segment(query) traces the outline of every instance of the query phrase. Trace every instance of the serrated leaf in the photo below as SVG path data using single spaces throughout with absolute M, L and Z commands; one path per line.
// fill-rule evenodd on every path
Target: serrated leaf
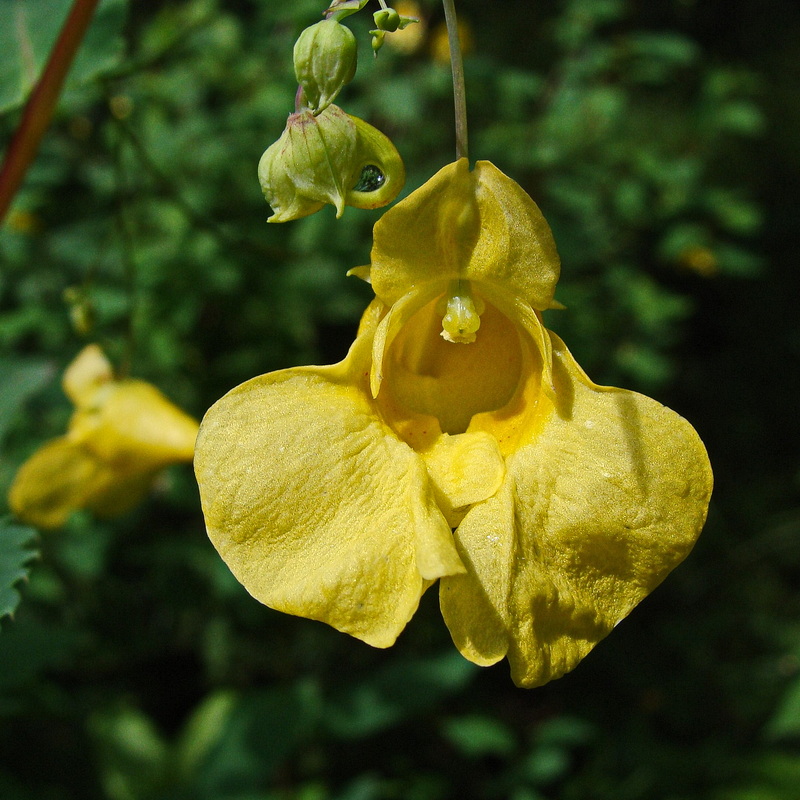
M 0 618 L 14 613 L 20 601 L 20 595 L 15 587 L 18 582 L 27 578 L 29 572 L 27 565 L 38 554 L 32 547 L 37 535 L 36 529 L 12 523 L 8 517 L 0 519 Z

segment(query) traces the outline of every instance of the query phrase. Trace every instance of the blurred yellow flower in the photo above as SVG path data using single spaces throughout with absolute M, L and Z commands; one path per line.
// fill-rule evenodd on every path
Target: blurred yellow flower
M 704 522 L 713 480 L 706 452 L 694 429 L 679 415 L 641 394 L 594 384 L 582 371 L 561 340 L 542 326 L 540 311 L 552 306 L 560 265 L 551 233 L 537 206 L 518 185 L 486 161 L 471 171 L 463 160 L 448 166 L 382 217 L 375 227 L 371 266 L 354 271 L 371 282 L 375 294 L 346 360 L 331 366 L 288 369 L 257 377 L 232 390 L 209 410 L 201 426 L 195 463 L 209 536 L 235 575 L 255 598 L 276 609 L 322 621 L 378 647 L 390 647 L 416 610 L 422 593 L 439 578 L 441 611 L 457 647 L 468 660 L 487 666 L 507 657 L 516 684 L 535 687 L 570 670 L 688 554 Z
M 719 273 L 719 265 L 718 260 L 714 252 L 710 248 L 699 245 L 695 245 L 687 248 L 680 254 L 679 263 L 686 268 L 706 278 L 713 277 Z
M 424 43 L 427 33 L 427 20 L 422 7 L 417 0 L 399 0 L 393 4 L 393 8 L 401 17 L 414 18 L 417 22 L 404 28 L 397 35 L 387 36 L 386 43 L 389 48 L 405 54 L 411 54 L 417 51 Z
M 79 509 L 89 509 L 102 518 L 125 513 L 142 500 L 158 471 L 173 463 L 192 460 L 198 423 L 174 405 L 153 385 L 139 380 L 115 380 L 109 362 L 97 345 L 88 345 L 65 370 L 63 388 L 76 407 L 67 434 L 45 444 L 24 463 L 17 474 L 9 492 L 9 506 L 21 520 L 42 528 L 54 528 L 63 524 L 71 513 Z
M 432 59 L 442 65 L 449 66 L 450 62 L 450 53 L 448 33 L 446 23 L 442 22 L 431 31 L 429 46 Z M 457 24 L 460 45 L 463 55 L 469 55 L 474 48 L 474 39 L 471 26 L 466 20 L 460 17 Z

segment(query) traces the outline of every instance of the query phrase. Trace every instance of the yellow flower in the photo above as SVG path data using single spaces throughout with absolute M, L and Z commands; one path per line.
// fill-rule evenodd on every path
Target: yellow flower
M 124 514 L 142 500 L 158 471 L 173 463 L 192 460 L 198 423 L 174 405 L 153 385 L 139 380 L 115 380 L 109 363 L 98 345 L 88 345 L 65 370 L 63 388 L 76 407 L 66 435 L 46 443 L 23 464 L 16 476 L 9 493 L 9 506 L 21 520 L 42 528 L 54 528 L 63 524 L 71 513 L 79 509 L 89 509 L 102 518 Z
M 543 328 L 539 312 L 551 306 L 560 266 L 551 233 L 537 206 L 514 182 L 486 161 L 471 171 L 463 160 L 448 166 L 382 217 L 375 227 L 371 267 L 355 271 L 370 280 L 377 296 L 365 313 L 356 339 L 345 361 L 331 366 L 288 369 L 257 377 L 232 390 L 209 410 L 201 426 L 195 463 L 209 535 L 235 575 L 257 599 L 278 610 L 320 620 L 378 647 L 390 647 L 414 613 L 423 592 L 439 578 L 441 610 L 457 647 L 470 661 L 487 666 L 507 657 L 517 685 L 537 686 L 570 670 L 688 554 L 704 522 L 712 480 L 707 454 L 694 429 L 679 415 L 641 394 L 592 384 L 557 336 Z

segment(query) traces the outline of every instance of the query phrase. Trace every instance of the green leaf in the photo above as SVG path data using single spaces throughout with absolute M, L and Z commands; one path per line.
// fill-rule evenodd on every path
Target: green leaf
M 454 652 L 435 657 L 402 662 L 392 662 L 373 676 L 340 693 L 327 707 L 324 721 L 335 735 L 342 738 L 354 738 L 367 736 L 394 725 L 411 716 L 433 707 L 447 696 L 461 690 L 475 674 L 475 667 Z
M 12 713 L 15 709 L 24 707 L 26 688 L 45 686 L 49 676 L 70 665 L 78 647 L 81 633 L 60 623 L 44 623 L 28 616 L 24 621 L 18 620 L 6 625 L 0 637 L 0 716 Z M 42 598 L 37 586 L 37 600 Z
M 447 720 L 443 725 L 443 734 L 463 755 L 473 758 L 490 755 L 501 756 L 508 756 L 516 749 L 516 742 L 512 731 L 500 721 L 484 715 L 469 715 Z
M 668 32 L 652 33 L 642 31 L 631 35 L 627 41 L 627 45 L 634 54 L 653 62 L 659 61 L 681 66 L 687 66 L 698 58 L 700 50 L 697 44 L 681 34 Z
M 71 0 L 7 0 L 0 4 L 0 49 L 4 54 L 0 62 L 0 111 L 6 111 L 23 103 L 42 70 L 71 4 Z
M 4 357 L 0 357 L 0 376 L 2 376 L 3 390 L 0 394 L 0 442 L 1 444 L 12 422 L 15 415 L 26 401 L 51 379 L 55 370 L 51 363 L 37 359 L 19 359 Z
M 197 709 L 184 728 L 177 749 L 178 763 L 190 797 L 194 800 L 218 800 L 224 797 L 240 797 L 257 790 L 272 779 L 274 771 L 308 733 L 319 718 L 319 698 L 315 686 L 305 681 L 260 691 L 254 691 L 238 695 L 224 691 L 210 695 Z
M 569 751 L 561 747 L 549 746 L 538 746 L 524 761 L 522 767 L 525 776 L 535 785 L 549 784 L 562 777 L 569 769 L 571 762 Z
M 15 587 L 18 582 L 27 578 L 28 574 L 27 564 L 37 556 L 37 552 L 31 548 L 37 534 L 33 528 L 12 523 L 9 518 L 0 519 L 0 618 L 14 613 L 20 601 L 20 595 Z
M 1 0 L 0 5 L 0 51 L 4 54 L 0 62 L 0 114 L 23 105 L 40 75 L 72 5 L 72 0 Z M 103 0 L 99 5 L 67 79 L 67 86 L 86 82 L 117 64 L 123 52 L 121 33 L 126 16 L 127 0 Z
M 764 113 L 754 104 L 748 101 L 740 100 L 735 100 L 722 105 L 717 114 L 715 122 L 720 129 L 745 136 L 758 136 L 763 133 L 767 125 Z
M 67 79 L 67 88 L 87 83 L 117 67 L 125 57 L 125 41 L 123 37 L 123 31 L 127 21 L 129 0 L 101 0 L 75 59 L 73 66 Z
M 765 733 L 771 740 L 800 739 L 800 678 L 796 678 L 789 685 L 775 713 L 765 727 Z
M 90 734 L 94 740 L 100 768 L 100 778 L 104 786 L 106 795 L 111 800 L 134 800 L 152 796 L 168 784 L 168 746 L 151 718 L 136 708 L 122 707 L 118 709 L 97 711 L 89 721 Z
M 581 718 L 570 716 L 562 716 L 553 718 L 542 723 L 536 731 L 536 742 L 541 745 L 570 748 L 587 745 L 595 738 L 597 732 L 593 724 Z

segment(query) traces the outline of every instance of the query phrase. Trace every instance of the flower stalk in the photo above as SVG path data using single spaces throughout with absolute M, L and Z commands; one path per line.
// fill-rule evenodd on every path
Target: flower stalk
M 468 137 L 465 84 L 462 53 L 460 44 L 454 0 L 443 0 L 444 11 L 447 28 L 453 84 L 455 115 L 456 143 L 456 160 L 463 158 L 468 158 Z

